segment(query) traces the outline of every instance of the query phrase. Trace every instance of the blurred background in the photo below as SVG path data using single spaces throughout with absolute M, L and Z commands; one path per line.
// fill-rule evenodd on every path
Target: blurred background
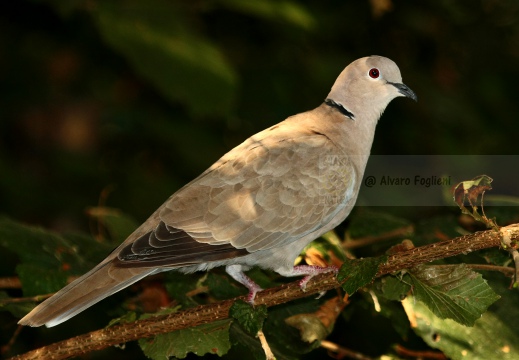
M 117 208 L 141 223 L 172 193 L 202 172 L 223 154 L 253 134 L 288 117 L 320 105 L 340 72 L 354 59 L 374 54 L 389 57 L 399 65 L 405 83 L 418 94 L 419 103 L 398 99 L 392 102 L 379 123 L 372 153 L 378 155 L 517 155 L 519 59 L 519 2 L 512 0 L 435 0 L 408 2 L 401 0 L 337 0 L 333 1 L 257 0 L 149 0 L 145 1 L 51 0 L 18 0 L 3 3 L 0 12 L 0 216 L 62 232 L 93 233 L 87 208 L 99 205 Z M 409 206 L 396 209 L 381 209 L 415 221 L 433 212 L 458 216 L 458 208 L 422 209 Z M 4 251 L 0 276 L 13 276 L 17 258 Z M 37 340 L 30 348 L 57 340 L 44 329 L 38 333 L 50 337 Z M 2 345 L 8 341 L 16 320 L 9 318 L 10 330 L 2 338 Z M 372 336 L 378 339 L 387 339 L 387 326 Z M 374 345 L 359 332 L 359 340 L 368 349 Z M 502 164 L 518 176 L 517 163 Z M 478 162 L 463 165 L 473 167 L 474 176 L 480 174 Z M 450 236 L 455 236 L 455 219 L 448 226 Z M 79 331 L 66 324 L 60 331 Z M 36 330 L 25 329 L 25 334 L 36 334 Z M 118 356 L 128 358 L 129 351 Z
M 343 67 L 359 57 L 374 54 L 390 57 L 400 66 L 404 82 L 418 94 L 419 103 L 398 99 L 391 103 L 379 124 L 373 148 L 373 154 L 516 154 L 519 104 L 517 97 L 519 45 L 518 3 L 514 1 L 433 1 L 409 2 L 394 0 L 348 1 L 266 1 L 216 0 L 180 1 L 76 1 L 36 0 L 4 3 L 0 15 L 0 214 L 58 230 L 80 229 L 88 231 L 87 207 L 101 204 L 119 208 L 142 221 L 173 192 L 247 137 L 293 114 L 319 106 Z

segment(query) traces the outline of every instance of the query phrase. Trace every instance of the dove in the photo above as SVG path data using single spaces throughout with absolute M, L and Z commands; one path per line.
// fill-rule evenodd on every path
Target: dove
M 188 273 L 224 266 L 230 276 L 249 289 L 248 299 L 252 304 L 257 293 L 262 290 L 244 272 L 254 267 L 272 270 L 285 277 L 303 276 L 300 285 L 303 290 L 312 276 L 337 269 L 303 265 L 294 266 L 295 259 L 310 242 L 337 226 L 348 216 L 356 201 L 374 137 L 377 122 L 390 101 L 397 97 L 405 97 L 417 100 L 415 93 L 403 83 L 399 68 L 392 60 L 379 56 L 369 56 L 354 61 L 341 72 L 323 103 L 315 109 L 295 115 L 254 135 L 230 151 L 199 176 L 176 192 L 102 262 L 37 306 L 18 322 L 22 325 L 52 327 L 65 321 L 105 298 L 152 274 L 172 270 Z

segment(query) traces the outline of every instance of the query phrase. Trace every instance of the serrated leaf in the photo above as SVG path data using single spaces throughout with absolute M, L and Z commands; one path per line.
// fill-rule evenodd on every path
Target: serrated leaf
M 227 353 L 230 348 L 229 333 L 229 329 L 232 321 L 229 318 L 211 323 L 163 334 L 158 335 L 153 338 L 139 340 L 139 344 L 145 355 L 152 359 L 163 360 L 173 356 L 181 359 L 186 357 L 188 353 L 193 353 L 199 356 L 206 354 L 216 354 L 221 356 Z
M 229 311 L 230 316 L 234 318 L 238 323 L 241 326 L 249 333 L 252 335 L 256 335 L 258 331 L 262 329 L 264 321 L 267 317 L 267 307 L 264 305 L 257 306 L 253 306 L 249 304 L 242 300 L 237 300 L 231 307 Z
M 167 98 L 176 102 L 180 101 L 187 105 L 193 116 L 219 116 L 228 114 L 234 101 L 237 79 L 235 72 L 218 48 L 197 32 L 196 27 L 188 23 L 189 16 L 181 5 L 168 1 L 157 0 L 151 3 L 138 1 L 98 2 L 93 13 L 97 21 L 98 28 L 107 43 L 126 57 L 137 72 L 152 83 Z
M 464 360 L 469 359 L 479 360 L 496 359 L 511 360 L 519 358 L 518 338 L 517 333 L 510 329 L 509 325 L 502 321 L 491 312 L 487 312 L 471 327 L 464 326 L 450 319 L 439 319 L 423 302 L 417 301 L 412 297 L 405 299 L 404 307 L 410 320 L 414 325 L 413 330 L 430 346 L 441 350 L 449 358 L 455 360 Z
M 413 287 L 413 293 L 417 300 L 424 302 L 431 310 L 435 315 L 443 319 L 451 319 L 463 325 L 469 326 L 473 326 L 475 321 L 480 318 L 490 305 L 500 298 L 489 286 L 480 274 L 471 270 L 463 264 L 456 266 L 421 266 L 414 269 L 409 274 L 410 281 Z
M 354 259 L 345 261 L 339 271 L 337 278 L 340 283 L 343 283 L 342 287 L 347 294 L 352 295 L 360 288 L 372 282 L 378 270 L 379 266 L 387 261 L 387 256 L 383 256 L 379 257 L 375 257 L 360 259 Z

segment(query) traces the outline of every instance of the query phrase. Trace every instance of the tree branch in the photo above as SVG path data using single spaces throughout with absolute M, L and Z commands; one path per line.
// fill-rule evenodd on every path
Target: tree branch
M 40 348 L 12 358 L 14 360 L 43 359 L 64 359 L 134 340 L 151 337 L 155 335 L 191 327 L 228 318 L 229 308 L 238 298 L 196 307 L 167 315 L 159 316 L 98 330 Z M 400 252 L 390 255 L 387 262 L 379 267 L 377 277 L 440 259 L 454 256 L 488 248 L 501 246 L 502 240 L 501 236 L 506 231 L 512 244 L 519 242 L 519 224 L 513 224 L 498 231 L 492 230 L 484 231 Z M 307 285 L 305 293 L 300 288 L 297 281 L 274 288 L 268 289 L 257 294 L 255 301 L 257 305 L 265 305 L 269 307 L 329 290 L 340 286 L 333 273 L 327 273 L 315 277 Z

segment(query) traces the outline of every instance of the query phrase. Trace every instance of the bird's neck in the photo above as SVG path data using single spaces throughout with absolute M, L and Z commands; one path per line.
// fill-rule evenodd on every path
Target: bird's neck
M 350 144 L 356 144 L 348 151 L 350 154 L 363 155 L 369 155 L 370 153 L 376 126 L 381 114 L 380 112 L 374 111 L 361 111 L 334 101 L 325 101 L 316 111 L 322 115 L 318 118 L 326 120 L 316 123 L 315 125 L 326 129 L 329 137 L 337 144 L 345 144 L 350 147 Z

